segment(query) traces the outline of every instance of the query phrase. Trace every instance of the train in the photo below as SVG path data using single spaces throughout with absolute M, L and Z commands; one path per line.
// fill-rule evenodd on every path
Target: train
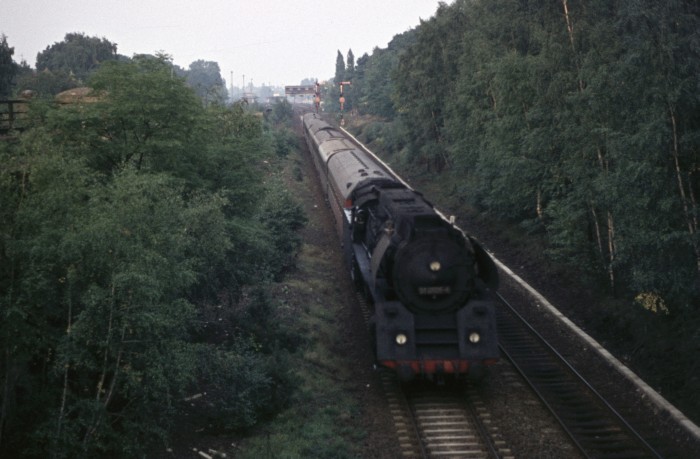
M 487 368 L 499 359 L 494 293 L 498 286 L 498 272 L 493 260 L 477 240 L 463 231 L 395 173 L 391 168 L 342 128 L 335 127 L 317 113 L 301 114 L 304 136 L 327 203 L 331 208 L 350 276 L 366 297 L 371 308 L 370 334 L 377 364 L 395 371 L 401 381 L 417 380 L 444 381 L 448 378 L 463 379 L 482 379 L 487 373 Z

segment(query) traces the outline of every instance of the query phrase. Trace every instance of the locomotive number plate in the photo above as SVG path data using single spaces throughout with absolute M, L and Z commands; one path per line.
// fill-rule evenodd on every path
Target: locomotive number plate
M 436 295 L 446 295 L 451 293 L 451 288 L 448 286 L 431 286 L 427 287 L 418 287 L 418 291 L 419 295 L 431 296 Z

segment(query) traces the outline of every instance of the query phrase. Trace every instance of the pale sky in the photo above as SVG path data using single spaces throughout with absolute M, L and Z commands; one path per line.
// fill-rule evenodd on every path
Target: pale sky
M 0 0 L 0 34 L 6 34 L 9 46 L 15 49 L 13 58 L 18 63 L 23 59 L 34 68 L 37 54 L 56 42 L 63 41 L 66 33 L 77 32 L 106 39 L 117 44 L 119 54 L 130 56 L 141 53 L 154 54 L 161 51 L 172 56 L 175 64 L 187 69 L 190 63 L 199 59 L 218 62 L 222 76 L 229 85 L 241 86 L 245 74 L 245 83 L 281 85 L 298 85 L 304 77 L 325 79 L 334 77 L 336 56 L 339 49 L 344 57 L 351 48 L 356 60 L 376 47 L 384 48 L 395 35 L 416 27 L 421 21 L 433 17 L 438 7 L 438 0 L 197 0 Z

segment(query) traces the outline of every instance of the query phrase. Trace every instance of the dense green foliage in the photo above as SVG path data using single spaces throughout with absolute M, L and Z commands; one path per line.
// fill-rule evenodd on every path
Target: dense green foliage
M 220 72 L 220 68 L 217 62 L 200 60 L 190 63 L 189 71 L 186 73 L 188 83 L 199 97 L 207 103 L 225 103 L 228 93 Z
M 263 286 L 291 264 L 300 242 L 293 232 L 306 221 L 297 204 L 267 174 L 267 159 L 275 157 L 274 146 L 264 134 L 260 118 L 238 106 L 206 108 L 182 79 L 173 76 L 165 59 L 136 59 L 130 62 L 102 64 L 90 79 L 96 101 L 60 107 L 34 105 L 34 127 L 22 134 L 17 142 L 0 144 L 0 350 L 0 455 L 10 457 L 139 457 L 156 443 L 167 442 L 173 416 L 186 407 L 185 396 L 208 390 L 213 398 L 203 413 L 217 429 L 248 428 L 286 403 L 293 387 L 285 358 L 301 341 L 292 330 L 294 318 L 282 316 Z
M 19 69 L 17 64 L 13 60 L 14 48 L 10 47 L 4 34 L 0 34 L 0 98 L 5 98 L 11 95 L 13 81 Z
M 166 62 L 169 67 L 171 75 L 185 78 L 188 84 L 205 104 L 217 103 L 222 104 L 226 102 L 228 94 L 218 63 L 199 59 L 191 63 L 188 71 L 174 64 L 170 56 L 160 53 L 155 55 L 145 54 L 136 54 L 131 58 L 118 54 L 116 44 L 104 38 L 91 37 L 81 33 L 67 33 L 62 41 L 56 42 L 37 55 L 37 62 L 35 71 L 23 61 L 19 65 L 12 60 L 13 50 L 9 45 L 5 36 L 0 33 L 0 97 L 6 97 L 30 89 L 34 96 L 49 99 L 63 91 L 85 85 L 98 68 L 109 62 L 117 62 L 139 61 L 142 65 L 147 61 L 151 61 L 156 65 Z
M 485 2 L 464 0 L 440 6 L 435 16 L 415 30 L 394 38 L 388 49 L 376 49 L 371 56 L 363 56 L 363 79 L 356 78 L 354 89 L 362 95 L 361 110 L 395 121 L 392 128 L 406 134 L 402 152 L 408 160 L 431 171 L 464 177 L 457 191 L 477 208 L 547 233 L 553 257 L 576 257 L 575 262 L 604 277 L 613 292 L 650 295 L 658 301 L 684 310 L 698 299 L 700 283 L 700 244 L 697 197 L 700 185 L 696 171 L 700 149 L 698 91 L 700 76 L 700 10 L 694 2 L 676 1 L 662 5 L 650 0 L 632 6 L 617 2 L 589 2 L 586 7 L 563 0 L 556 2 L 502 0 Z M 383 79 L 372 73 L 374 68 L 382 68 Z M 384 137 L 387 131 L 378 131 L 369 137 Z
M 459 198 L 481 214 L 507 220 L 545 241 L 548 257 L 568 263 L 585 275 L 592 289 L 601 289 L 624 301 L 626 311 L 606 311 L 601 321 L 617 322 L 633 352 L 672 353 L 677 359 L 700 351 L 700 309 L 700 207 L 697 200 L 700 190 L 700 5 L 690 0 L 623 2 L 619 1 L 457 0 L 450 5 L 441 4 L 433 18 L 394 40 L 387 49 L 379 49 L 357 60 L 363 67 L 353 82 L 353 90 L 363 98 L 358 106 L 363 113 L 384 117 L 384 121 L 365 128 L 364 137 L 416 170 L 439 174 Z M 698 387 L 697 370 L 688 360 L 667 373 L 667 382 L 677 387 Z
M 39 72 L 46 70 L 53 72 L 72 72 L 79 81 L 86 81 L 90 74 L 104 62 L 117 59 L 117 45 L 104 38 L 88 37 L 81 33 L 68 33 L 62 42 L 56 42 L 37 55 L 37 68 Z

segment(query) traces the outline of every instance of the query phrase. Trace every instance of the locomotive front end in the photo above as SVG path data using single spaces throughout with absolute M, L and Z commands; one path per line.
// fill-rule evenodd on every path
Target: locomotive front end
M 400 244 L 393 257 L 392 284 L 398 298 L 414 313 L 444 313 L 454 311 L 467 302 L 475 287 L 475 258 L 462 241 L 451 236 L 444 226 L 444 222 L 434 221 L 428 228 L 420 229 L 420 224 L 417 225 L 413 238 Z
M 362 238 L 370 258 L 370 282 L 375 307 L 374 326 L 377 360 L 381 365 L 395 369 L 401 379 L 408 380 L 418 376 L 436 380 L 445 376 L 478 376 L 485 366 L 496 361 L 499 355 L 496 336 L 495 311 L 489 292 L 496 282 L 497 274 L 490 258 L 482 248 L 439 214 L 419 193 L 407 188 L 375 188 L 366 194 L 373 196 L 359 212 L 364 229 L 354 233 Z

